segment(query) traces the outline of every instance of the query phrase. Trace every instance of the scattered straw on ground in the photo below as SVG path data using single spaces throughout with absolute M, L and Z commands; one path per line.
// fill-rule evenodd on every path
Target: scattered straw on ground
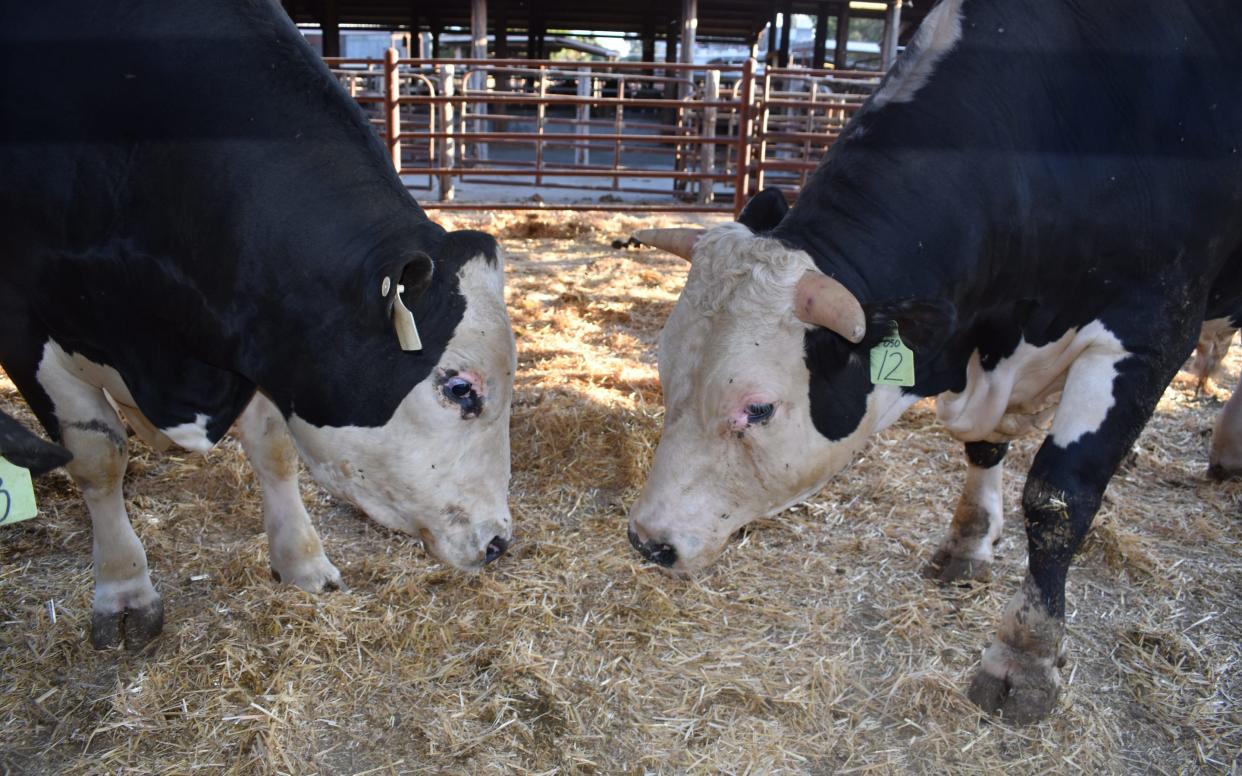
M 350 591 L 314 597 L 269 579 L 257 486 L 236 443 L 228 440 L 208 455 L 153 455 L 135 441 L 125 495 L 167 607 L 167 628 L 151 655 L 93 651 L 86 642 L 91 592 L 89 521 L 74 488 L 58 473 L 38 483 L 43 516 L 0 533 L 0 773 L 224 774 L 1063 773 L 1214 772 L 1238 768 L 1242 739 L 1242 484 L 1212 484 L 1203 477 L 1211 424 L 1226 394 L 1198 399 L 1186 378 L 1171 386 L 1133 456 L 1109 489 L 1094 531 L 1071 576 L 1068 689 L 1054 717 L 1034 727 L 1014 728 L 979 715 L 963 694 L 1002 607 L 1025 569 L 1022 521 L 1015 507 L 1037 439 L 1016 444 L 1008 460 L 1007 524 L 995 583 L 943 591 L 918 574 L 948 521 L 963 475 L 960 447 L 938 432 L 931 407 L 919 404 L 823 493 L 778 518 L 750 527 L 709 576 L 694 582 L 670 580 L 640 563 L 625 541 L 624 518 L 658 438 L 661 410 L 654 356 L 655 337 L 685 277 L 681 262 L 647 251 L 610 248 L 640 222 L 631 217 L 503 214 L 492 219 L 446 218 L 501 234 L 510 255 L 509 297 L 521 362 L 513 422 L 513 507 L 520 536 L 509 556 L 481 576 L 465 578 L 431 561 L 413 539 L 378 528 L 307 483 L 303 494 Z M 10 384 L 0 379 L 0 407 L 33 422 Z M 1241 357 L 1229 360 L 1224 390 L 1236 385 Z

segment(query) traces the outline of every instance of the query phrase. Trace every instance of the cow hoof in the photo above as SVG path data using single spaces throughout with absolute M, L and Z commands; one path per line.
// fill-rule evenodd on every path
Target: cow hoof
M 1228 468 L 1219 463 L 1212 463 L 1207 472 L 1209 478 L 1217 481 L 1222 482 L 1242 477 L 1242 470 Z
M 1028 662 L 1011 664 L 1003 677 L 994 674 L 982 667 L 974 678 L 968 692 L 969 699 L 986 712 L 994 714 L 1000 713 L 1005 721 L 1020 725 L 1032 724 L 1048 717 L 1056 706 L 1060 691 L 1060 674 L 1050 661 L 1032 660 Z M 1057 663 L 1063 664 L 1063 658 L 1058 658 Z
M 275 582 L 292 584 L 310 593 L 332 592 L 346 589 L 339 571 L 323 554 L 295 564 L 287 564 L 285 568 L 278 570 L 274 564 L 270 571 Z
M 923 576 L 943 584 L 950 584 L 968 582 L 990 582 L 992 578 L 991 562 L 974 558 L 955 556 L 945 549 L 939 549 L 923 569 Z
M 163 600 L 157 597 L 152 604 L 141 607 L 125 607 L 116 612 L 93 611 L 91 623 L 91 642 L 95 649 L 108 649 L 123 645 L 130 651 L 136 652 L 144 648 L 162 632 L 164 621 Z

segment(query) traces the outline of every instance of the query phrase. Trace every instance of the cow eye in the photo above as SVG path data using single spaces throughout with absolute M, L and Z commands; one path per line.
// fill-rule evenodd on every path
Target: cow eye
M 464 377 L 454 376 L 445 381 L 442 388 L 444 396 L 461 407 L 463 418 L 477 416 L 481 413 L 482 402 L 470 381 Z
M 762 404 L 751 404 L 747 406 L 747 420 L 749 424 L 760 424 L 765 422 L 772 417 L 774 410 L 774 405 L 770 403 Z

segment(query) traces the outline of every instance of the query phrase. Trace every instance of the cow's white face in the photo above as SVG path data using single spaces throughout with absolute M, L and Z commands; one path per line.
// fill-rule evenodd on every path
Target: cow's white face
M 289 421 L 292 434 L 314 478 L 335 495 L 353 503 L 378 522 L 390 528 L 418 535 L 435 556 L 462 570 L 475 570 L 504 551 L 513 534 L 507 497 L 510 474 L 509 422 L 516 360 L 514 339 L 503 296 L 503 269 L 500 261 L 489 262 L 480 257 L 465 263 L 459 272 L 460 290 L 466 301 L 465 313 L 436 368 L 428 378 L 414 387 L 384 427 L 316 427 L 293 415 Z
M 757 518 L 774 514 L 819 489 L 829 478 L 844 467 L 898 398 L 899 391 L 865 385 L 866 397 L 857 397 L 861 417 L 850 433 L 832 442 L 812 423 L 809 373 L 805 360 L 805 335 L 811 327 L 794 315 L 795 286 L 814 265 L 809 256 L 733 223 L 714 228 L 698 240 L 687 283 L 662 333 L 659 348 L 659 372 L 665 400 L 664 427 L 648 482 L 630 514 L 631 541 L 649 558 L 678 572 L 693 572 L 712 563 L 734 531 Z

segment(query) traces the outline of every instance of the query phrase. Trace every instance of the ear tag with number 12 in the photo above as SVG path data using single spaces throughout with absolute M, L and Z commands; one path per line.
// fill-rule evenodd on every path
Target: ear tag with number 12
M 912 352 L 901 339 L 895 322 L 889 334 L 870 350 L 870 376 L 872 384 L 883 385 L 895 385 L 909 388 L 915 384 L 914 360 Z
M 0 526 L 29 519 L 36 516 L 37 510 L 30 471 L 17 466 L 0 457 Z

